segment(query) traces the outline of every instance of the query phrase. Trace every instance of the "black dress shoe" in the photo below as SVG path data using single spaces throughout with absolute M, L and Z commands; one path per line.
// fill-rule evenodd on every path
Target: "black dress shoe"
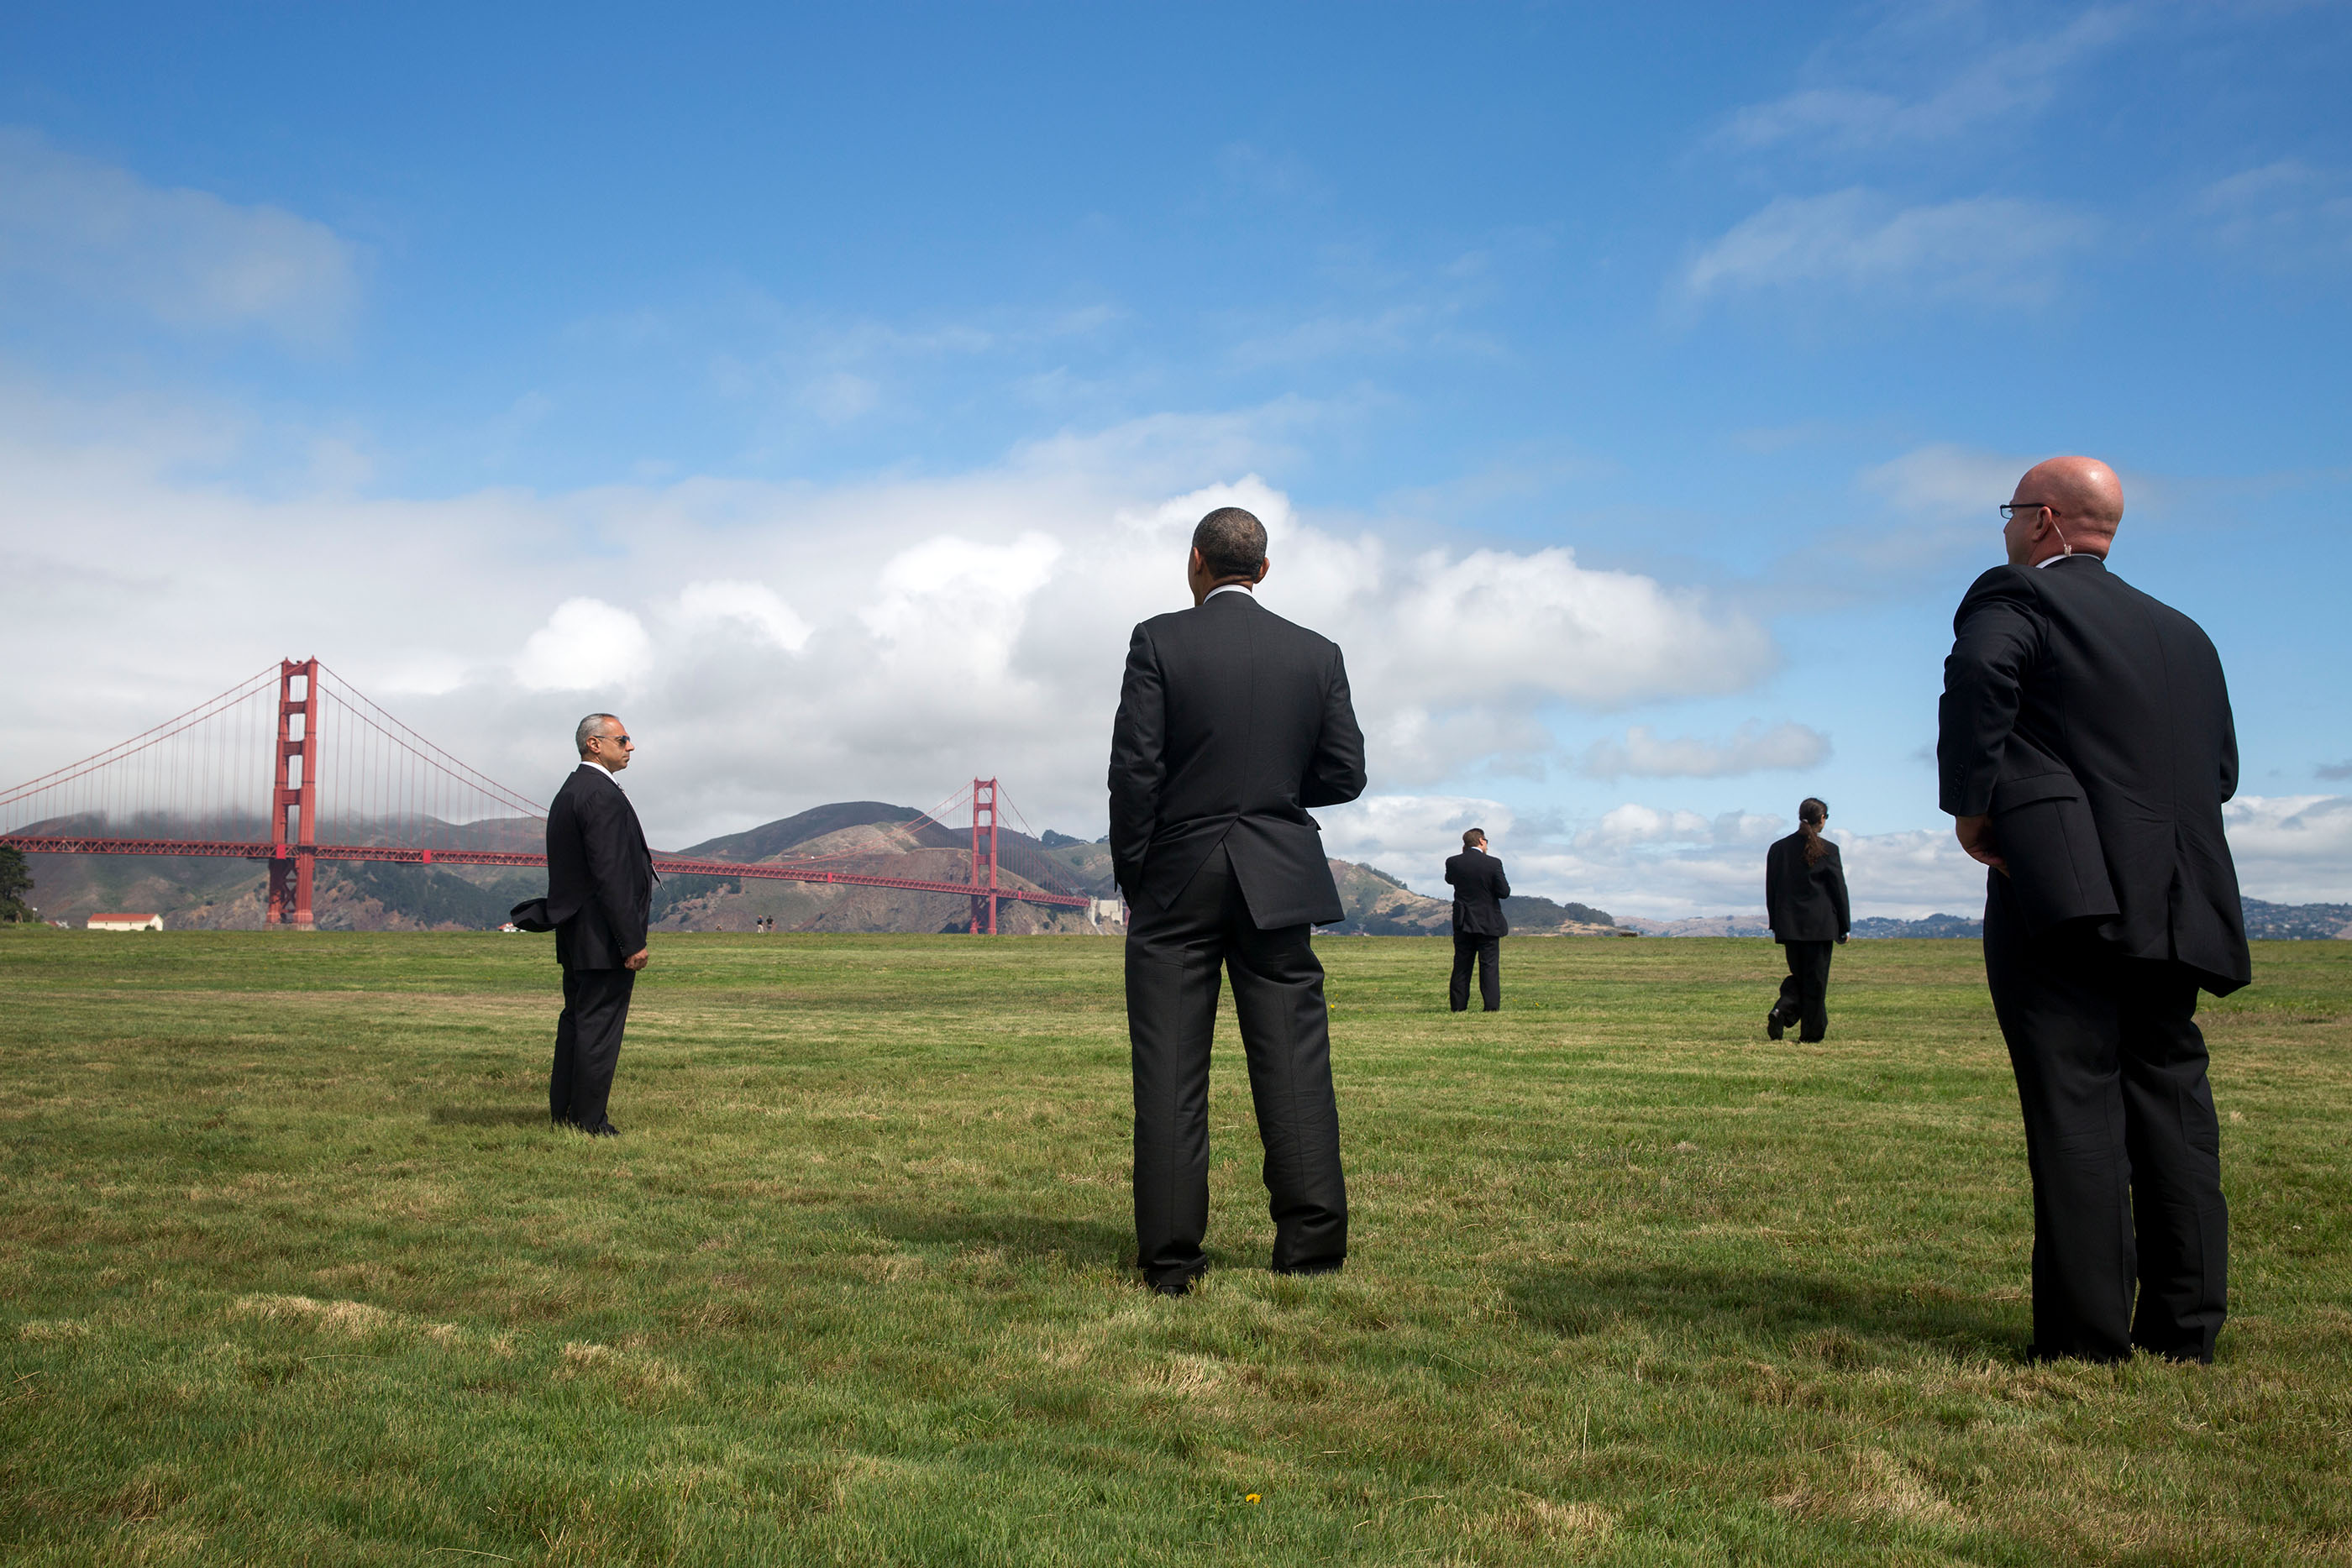
M 1783 1039 L 1785 1026 L 1776 1009 L 1768 1011 L 1766 1025 L 1767 1033 L 1769 1039 L 1776 1041 Z
M 619 1130 L 606 1119 L 592 1126 L 588 1126 L 582 1129 L 589 1137 L 616 1137 L 620 1135 Z

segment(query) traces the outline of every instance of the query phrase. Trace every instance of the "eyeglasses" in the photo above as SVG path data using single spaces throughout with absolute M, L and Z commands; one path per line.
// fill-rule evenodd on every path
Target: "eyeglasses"
M 627 746 L 631 744 L 631 737 L 625 734 L 604 736 L 592 737 L 593 740 L 601 740 L 622 746 Z
M 2004 522 L 2011 520 L 2018 511 L 2032 512 L 2048 509 L 2055 516 L 2063 516 L 2061 509 L 2045 503 L 2024 503 L 2012 502 L 2000 504 L 1997 509 Z

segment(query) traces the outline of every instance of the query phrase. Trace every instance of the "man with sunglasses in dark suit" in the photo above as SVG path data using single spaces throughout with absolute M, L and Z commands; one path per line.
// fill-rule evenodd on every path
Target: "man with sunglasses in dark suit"
M 2242 906 L 2221 810 L 2237 783 L 2238 756 L 2223 672 L 2214 645 L 2191 619 L 2123 582 L 2105 564 L 2124 510 L 2120 481 L 2105 463 L 2062 456 L 2029 470 L 2002 510 L 2009 564 L 1982 574 L 1959 606 L 1939 715 L 1940 799 L 1968 854 L 1990 867 L 1983 938 L 1989 985 L 2020 1090 L 2034 1201 L 2032 1357 L 2116 1362 L 2141 1349 L 2178 1361 L 2210 1362 L 2226 1311 L 2227 1221 L 2206 1045 L 2194 1021 L 2198 990 L 2231 993 L 2252 977 Z
M 649 960 L 647 936 L 654 874 L 649 851 L 633 806 L 613 776 L 630 764 L 634 743 L 616 716 L 599 713 L 583 717 L 574 733 L 582 761 L 551 804 L 547 823 L 548 894 L 546 917 L 555 929 L 558 959 L 562 967 L 564 1007 L 559 1020 L 550 1088 L 551 1119 L 595 1136 L 618 1135 L 606 1110 L 635 977 Z
M 1303 1275 L 1338 1270 L 1347 1255 L 1347 1213 L 1322 969 L 1310 946 L 1313 925 L 1337 923 L 1344 913 L 1310 808 L 1351 801 L 1365 787 L 1363 747 L 1339 647 L 1259 606 L 1254 591 L 1268 572 L 1265 528 L 1245 509 L 1223 507 L 1197 525 L 1186 569 L 1195 607 L 1144 621 L 1133 633 L 1115 727 L 1108 779 L 1113 871 L 1131 907 L 1125 966 L 1135 1104 L 1134 1200 L 1140 1270 L 1153 1290 L 1181 1297 L 1207 1265 L 1209 1062 L 1222 971 L 1229 971 L 1262 1142 L 1275 1235 L 1271 1268 Z

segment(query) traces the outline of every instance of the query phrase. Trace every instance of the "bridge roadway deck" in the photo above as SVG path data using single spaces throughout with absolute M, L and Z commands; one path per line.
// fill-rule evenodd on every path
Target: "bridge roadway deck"
M 320 860 L 437 865 L 471 865 L 527 868 L 545 866 L 546 855 L 535 852 L 373 845 L 288 845 L 259 841 L 189 841 L 55 837 L 0 833 L 0 842 L 26 853 L 138 854 L 276 860 L 307 855 Z M 655 854 L 652 863 L 660 873 L 786 880 L 825 884 L 881 887 L 1084 910 L 1091 905 L 1090 898 L 1032 888 L 887 877 L 792 862 L 743 863 Z

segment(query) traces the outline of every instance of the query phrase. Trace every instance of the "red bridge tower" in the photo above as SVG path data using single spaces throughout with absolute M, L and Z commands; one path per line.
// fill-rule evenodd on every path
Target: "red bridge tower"
M 986 935 L 997 935 L 998 842 L 997 779 L 974 779 L 972 789 L 971 883 L 976 892 L 971 899 L 971 929 L 972 935 L 982 935 L 984 918 Z M 983 818 L 985 825 L 986 895 L 981 895 L 982 880 Z
M 292 925 L 299 930 L 313 930 L 313 878 L 316 841 L 318 681 L 318 662 L 315 657 L 303 661 L 282 660 L 280 666 L 267 919 L 268 925 Z

